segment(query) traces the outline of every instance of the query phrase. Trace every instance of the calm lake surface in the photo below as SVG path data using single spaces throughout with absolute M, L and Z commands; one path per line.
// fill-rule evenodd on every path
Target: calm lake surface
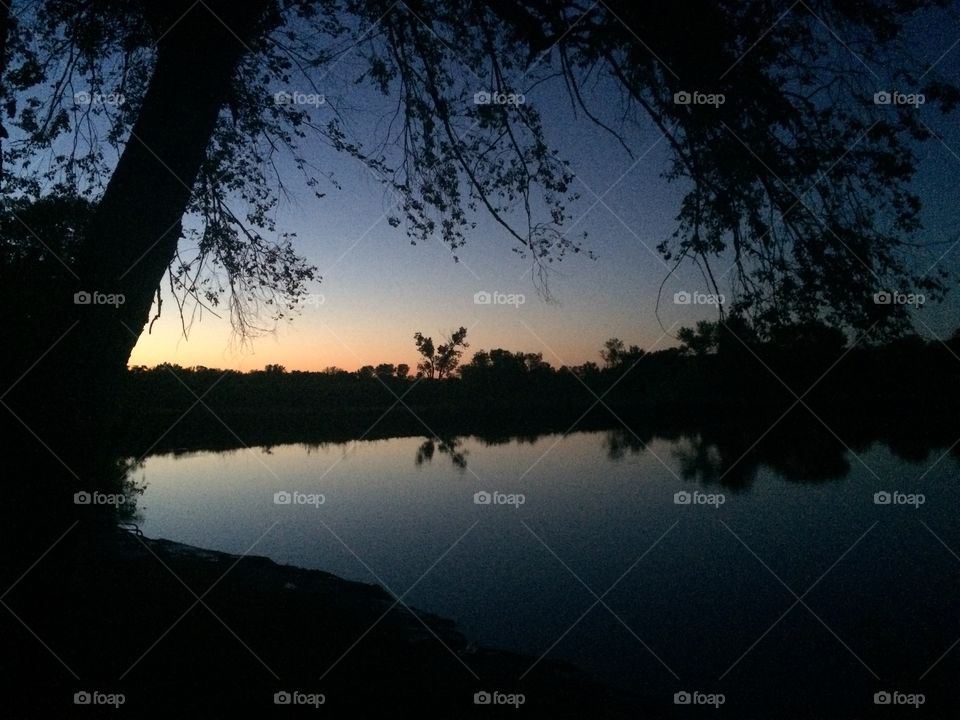
M 726 707 L 756 706 L 761 697 L 789 697 L 794 704 L 834 686 L 851 708 L 869 705 L 876 690 L 937 693 L 960 669 L 960 650 L 947 652 L 960 634 L 960 489 L 957 458 L 944 448 L 907 461 L 880 444 L 843 455 L 833 476 L 812 482 L 787 478 L 759 463 L 731 489 L 717 471 L 716 451 L 692 438 L 654 439 L 644 447 L 620 431 L 550 435 L 491 444 L 474 437 L 459 438 L 453 449 L 413 437 L 323 445 L 300 445 L 149 456 L 133 475 L 147 485 L 139 504 L 144 534 L 233 553 L 250 553 L 360 581 L 380 583 L 414 607 L 454 619 L 470 640 L 539 657 L 567 660 L 599 678 L 656 698 L 681 690 L 726 693 Z M 477 504 L 474 494 L 483 491 L 512 502 Z M 276 493 L 295 493 L 297 502 L 277 504 Z M 892 493 L 889 505 L 874 502 L 877 492 Z

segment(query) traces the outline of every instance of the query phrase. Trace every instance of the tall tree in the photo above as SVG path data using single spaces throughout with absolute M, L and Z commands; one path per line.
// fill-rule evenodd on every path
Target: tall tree
M 415 344 L 418 352 L 423 358 L 417 365 L 418 370 L 423 376 L 433 379 L 436 374 L 436 349 L 432 338 L 423 336 L 421 332 L 417 331 L 414 335 Z
M 467 329 L 461 326 L 458 330 L 452 332 L 441 345 L 436 345 L 431 337 L 426 337 L 419 331 L 415 333 L 414 338 L 417 350 L 423 359 L 418 365 L 418 371 L 427 377 L 440 379 L 450 376 L 459 364 L 459 360 L 465 348 L 470 347 L 466 341 Z
M 465 348 L 470 347 L 466 340 L 467 330 L 464 326 L 451 333 L 444 343 L 438 346 L 434 363 L 437 373 L 437 377 L 441 379 L 450 376 L 459 364 L 459 360 Z

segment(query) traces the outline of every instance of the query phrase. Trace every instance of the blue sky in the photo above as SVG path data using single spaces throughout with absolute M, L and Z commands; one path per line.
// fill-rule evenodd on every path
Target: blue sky
M 598 361 L 601 344 L 612 335 L 648 348 L 671 346 L 677 327 L 711 315 L 710 309 L 678 306 L 671 301 L 676 290 L 707 290 L 696 268 L 682 267 L 664 286 L 659 319 L 671 332 L 665 335 L 655 315 L 656 291 L 669 270 L 656 254 L 655 246 L 672 232 L 683 188 L 662 179 L 669 153 L 652 123 L 622 129 L 636 156 L 631 159 L 615 140 L 581 116 L 575 117 L 560 84 L 545 84 L 527 93 L 543 115 L 548 138 L 561 156 L 570 160 L 582 200 L 573 210 L 572 234 L 589 232 L 583 246 L 597 256 L 569 255 L 550 276 L 552 303 L 537 294 L 528 263 L 511 251 L 512 241 L 503 229 L 481 214 L 458 263 L 439 240 L 412 246 L 401 228 L 391 228 L 385 217 L 392 200 L 361 163 L 325 148 L 309 146 L 306 153 L 322 167 L 333 171 L 344 187 L 319 200 L 295 185 L 293 202 L 283 203 L 277 213 L 278 229 L 297 233 L 296 247 L 324 278 L 309 289 L 318 297 L 299 317 L 243 347 L 232 333 L 228 320 L 205 313 L 186 340 L 169 301 L 150 335 L 143 334 L 130 363 L 151 365 L 162 361 L 251 370 L 275 362 L 292 369 L 316 370 L 332 365 L 353 369 L 365 364 L 416 362 L 412 336 L 416 330 L 437 337 L 461 325 L 468 327 L 471 350 L 496 347 L 540 353 L 553 365 Z M 960 188 L 960 131 L 954 118 L 943 119 L 931 108 L 920 108 L 925 122 L 943 138 L 925 144 L 917 187 L 926 203 L 924 241 L 956 241 L 960 228 L 956 199 Z M 922 56 L 932 63 L 945 52 L 937 70 L 955 78 L 960 70 L 960 48 L 953 46 L 958 29 L 938 25 L 924 29 Z M 339 95 L 345 89 L 331 87 L 327 102 L 366 108 L 358 135 L 368 134 L 386 105 L 374 96 Z M 956 297 L 942 307 L 926 307 L 920 317 L 935 332 L 945 338 L 958 325 Z M 917 261 L 927 267 L 946 251 L 939 264 L 957 271 L 959 248 L 938 244 Z M 475 305 L 474 294 L 481 291 L 524 295 L 523 305 Z M 615 124 L 614 106 L 602 87 L 594 91 L 595 104 Z M 320 106 L 318 118 L 331 110 Z

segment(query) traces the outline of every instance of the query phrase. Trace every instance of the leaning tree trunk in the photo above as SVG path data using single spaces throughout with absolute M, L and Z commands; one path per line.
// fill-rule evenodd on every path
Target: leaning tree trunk
M 71 287 L 51 288 L 54 303 L 62 307 L 62 327 L 46 330 L 41 347 L 53 346 L 38 364 L 31 368 L 4 400 L 16 420 L 7 419 L 44 461 L 37 464 L 39 476 L 69 480 L 68 485 L 96 487 L 108 482 L 102 462 L 118 391 L 129 356 L 148 319 L 153 299 L 167 267 L 174 258 L 183 215 L 239 60 L 264 30 L 264 18 L 272 0 L 211 0 L 191 6 L 190 0 L 156 3 L 150 0 L 144 6 L 163 36 L 159 42 L 155 70 L 129 139 L 84 236 L 84 243 L 74 268 L 77 277 Z M 76 304 L 74 294 L 83 292 L 123 295 L 123 305 Z
M 12 31 L 14 24 L 10 15 L 10 8 L 7 2 L 0 2 L 0 78 L 2 78 L 6 68 L 7 60 L 7 40 L 8 34 Z M 2 121 L 0 119 L 0 187 L 4 184 L 2 151 L 3 147 L 3 140 L 7 138 L 7 133 Z

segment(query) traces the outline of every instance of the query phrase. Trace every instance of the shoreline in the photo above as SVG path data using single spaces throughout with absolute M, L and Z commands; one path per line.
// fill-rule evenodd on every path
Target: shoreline
M 569 664 L 547 658 L 522 682 L 516 679 L 532 663 L 531 657 L 471 644 L 453 621 L 403 605 L 380 586 L 344 579 L 326 572 L 279 564 L 263 556 L 230 554 L 161 539 L 138 537 L 127 530 L 81 532 L 52 552 L 7 602 L 26 622 L 79 678 L 73 678 L 26 632 L 15 637 L 10 657 L 20 658 L 16 666 L 4 669 L 15 686 L 36 687 L 38 675 L 50 681 L 40 694 L 27 698 L 31 713 L 10 717 L 37 717 L 77 710 L 72 701 L 76 692 L 123 693 L 123 710 L 139 717 L 255 709 L 260 716 L 289 712 L 291 708 L 275 704 L 274 694 L 287 692 L 306 699 L 323 697 L 322 712 L 337 717 L 363 717 L 365 712 L 399 717 L 431 715 L 453 717 L 514 716 L 516 704 L 499 708 L 474 703 L 475 692 L 499 693 L 502 700 L 522 696 L 524 713 L 547 717 L 647 718 L 639 698 L 597 683 Z M 71 598 L 68 613 L 44 618 L 51 596 Z M 121 618 L 106 612 L 105 606 L 124 610 Z

